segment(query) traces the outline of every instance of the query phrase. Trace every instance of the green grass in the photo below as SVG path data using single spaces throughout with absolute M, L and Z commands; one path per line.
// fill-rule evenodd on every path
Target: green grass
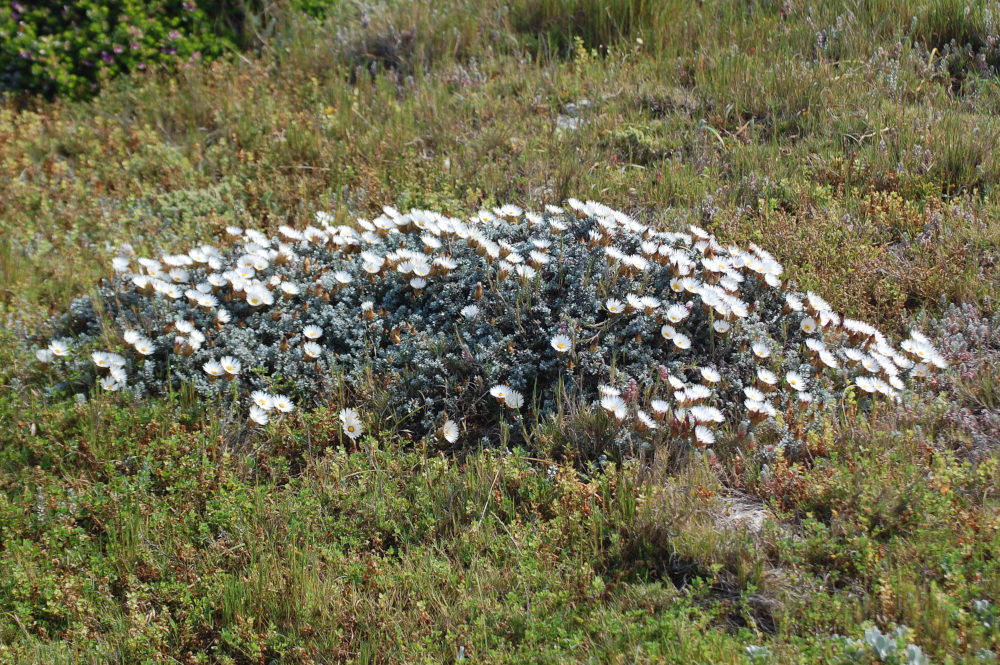
M 818 289 L 834 306 L 896 332 L 961 302 L 991 314 L 1000 295 L 999 84 L 977 61 L 994 62 L 998 27 L 986 4 L 936 0 L 851 3 L 520 0 L 509 2 L 417 1 L 335 5 L 323 24 L 284 14 L 262 51 L 180 72 L 114 81 L 92 101 L 0 105 L 0 595 L 0 661 L 16 663 L 329 663 L 464 662 L 747 663 L 746 646 L 765 646 L 780 663 L 852 663 L 835 634 L 861 639 L 866 627 L 905 625 L 933 663 L 978 663 L 999 652 L 1000 452 L 974 444 L 969 422 L 999 417 L 995 366 L 948 376 L 906 405 L 868 415 L 849 407 L 829 417 L 826 436 L 811 442 L 807 455 L 761 468 L 752 440 L 721 441 L 710 459 L 665 449 L 648 459 L 600 469 L 574 463 L 594 435 L 581 420 L 543 430 L 532 451 L 449 456 L 380 431 L 352 446 L 340 436 L 334 403 L 256 433 L 183 397 L 141 405 L 97 395 L 84 405 L 43 396 L 47 379 L 30 360 L 30 345 L 48 335 L 47 321 L 110 269 L 106 248 L 128 240 L 140 251 L 219 236 L 227 223 L 302 224 L 321 206 L 346 220 L 394 204 L 460 212 L 505 201 L 531 207 L 572 196 L 595 199 L 665 225 L 698 222 L 726 240 L 758 243 L 773 251 L 801 287 Z M 585 98 L 579 130 L 556 131 L 556 117 Z M 732 521 L 733 504 L 763 520 L 759 530 Z M 993 615 L 974 609 L 980 598 L 993 601 Z M 995 347 L 972 350 L 995 359 Z

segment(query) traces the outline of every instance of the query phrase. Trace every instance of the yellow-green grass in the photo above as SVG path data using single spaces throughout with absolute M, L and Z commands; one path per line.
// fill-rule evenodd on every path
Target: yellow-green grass
M 382 205 L 431 207 L 455 214 L 506 201 L 531 208 L 573 196 L 598 200 L 669 228 L 693 221 L 734 242 L 756 242 L 774 253 L 800 287 L 816 289 L 838 308 L 897 332 L 958 302 L 992 313 L 1000 287 L 999 84 L 962 58 L 961 45 L 992 58 L 987 38 L 998 33 L 984 5 L 949 1 L 829 3 L 519 0 L 509 3 L 418 0 L 381 4 L 362 15 L 356 4 L 336 5 L 324 24 L 282 13 L 261 51 L 182 71 L 114 81 L 89 103 L 7 103 L 0 108 L 0 456 L 0 660 L 5 662 L 238 663 L 467 662 L 747 663 L 746 646 L 766 646 L 774 662 L 850 663 L 834 633 L 860 639 L 866 627 L 905 625 L 933 662 L 976 662 L 999 649 L 1000 456 L 974 442 L 967 420 L 999 417 L 995 366 L 951 375 L 900 407 L 864 415 L 848 404 L 801 458 L 780 460 L 764 471 L 745 441 L 728 437 L 707 460 L 668 449 L 621 467 L 580 468 L 573 454 L 586 414 L 541 429 L 534 450 L 448 456 L 369 421 L 371 436 L 352 446 L 339 435 L 335 401 L 257 433 L 186 396 L 143 405 L 97 395 L 85 405 L 42 397 L 46 378 L 31 361 L 30 345 L 47 335 L 46 321 L 110 270 L 109 246 L 128 241 L 140 252 L 218 237 L 226 224 L 305 224 L 320 207 L 344 220 L 376 214 Z M 376 41 L 396 48 L 401 68 L 387 72 L 370 53 Z M 580 107 L 581 127 L 559 131 L 556 120 L 571 102 Z M 971 350 L 986 360 L 1000 357 L 995 345 Z M 976 613 L 979 599 L 992 599 L 994 615 Z M 734 501 L 754 525 L 732 520 Z

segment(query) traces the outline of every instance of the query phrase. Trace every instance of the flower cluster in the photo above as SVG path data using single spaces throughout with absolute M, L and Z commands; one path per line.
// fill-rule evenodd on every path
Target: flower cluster
M 273 236 L 253 229 L 227 227 L 228 243 L 150 258 L 116 257 L 115 274 L 100 287 L 100 308 L 86 298 L 77 301 L 63 321 L 64 333 L 37 354 L 42 364 L 76 366 L 75 374 L 111 390 L 151 396 L 186 382 L 207 398 L 234 394 L 249 400 L 250 418 L 259 423 L 294 408 L 292 400 L 314 401 L 341 389 L 360 405 L 369 397 L 389 406 L 398 425 L 415 436 L 433 434 L 451 444 L 465 433 L 487 437 L 505 420 L 542 421 L 570 402 L 603 412 L 635 442 L 667 437 L 709 446 L 720 432 L 770 427 L 784 446 L 805 437 L 820 410 L 831 408 L 851 386 L 862 400 L 899 399 L 909 379 L 920 379 L 947 364 L 925 336 L 916 331 L 897 347 L 872 325 L 839 315 L 819 294 L 792 291 L 780 263 L 762 247 L 725 245 L 700 227 L 664 232 L 596 202 L 568 201 L 565 207 L 548 206 L 539 214 L 508 205 L 460 219 L 418 209 L 404 214 L 388 206 L 378 218 L 343 226 L 321 211 L 304 230 L 281 225 Z M 358 412 L 347 408 L 340 414 L 346 435 L 355 436 L 362 426 Z M 99 341 L 113 340 L 112 348 L 94 348 Z

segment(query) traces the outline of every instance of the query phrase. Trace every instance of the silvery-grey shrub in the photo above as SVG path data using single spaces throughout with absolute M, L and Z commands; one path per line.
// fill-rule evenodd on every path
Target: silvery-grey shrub
M 565 208 L 548 206 L 538 214 L 507 205 L 460 220 L 422 209 L 403 213 L 387 207 L 380 217 L 346 227 L 323 212 L 304 230 L 280 227 L 274 235 L 230 227 L 222 244 L 177 249 L 152 259 L 120 255 L 96 296 L 77 299 L 62 319 L 60 335 L 38 353 L 39 360 L 61 373 L 68 391 L 95 384 L 143 399 L 188 385 L 208 400 L 247 400 L 252 390 L 286 394 L 301 406 L 336 398 L 377 412 L 378 417 L 417 437 L 437 432 L 446 417 L 460 423 L 469 442 L 503 431 L 516 439 L 569 404 L 591 408 L 619 430 L 619 444 L 668 437 L 710 445 L 719 431 L 745 435 L 762 428 L 774 435 L 772 449 L 797 446 L 817 425 L 814 415 L 842 400 L 848 387 L 864 401 L 899 398 L 911 377 L 923 377 L 945 361 L 917 331 L 897 349 L 875 328 L 840 316 L 816 293 L 794 293 L 782 267 L 764 248 L 724 245 L 701 228 L 661 231 L 598 203 L 570 200 Z M 240 364 L 239 373 L 211 377 L 206 368 L 225 357 Z M 313 325 L 322 331 L 312 342 L 304 334 Z

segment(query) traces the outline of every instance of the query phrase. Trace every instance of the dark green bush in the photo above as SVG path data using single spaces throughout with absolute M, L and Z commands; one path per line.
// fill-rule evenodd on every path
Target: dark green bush
M 77 0 L 71 3 L 60 0 L 14 0 L 0 8 L 0 90 L 78 97 L 92 94 L 104 79 L 121 73 L 144 70 L 152 65 L 164 63 L 181 66 L 204 57 L 217 57 L 238 37 L 243 3 L 193 0 Z

